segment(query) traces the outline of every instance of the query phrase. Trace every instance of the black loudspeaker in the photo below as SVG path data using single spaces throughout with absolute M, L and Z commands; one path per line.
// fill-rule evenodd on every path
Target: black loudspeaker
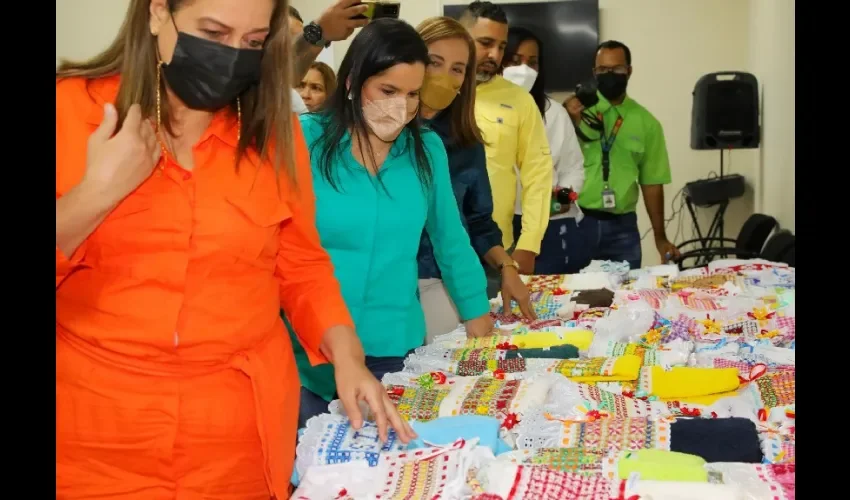
M 732 148 L 741 149 L 749 149 L 758 148 L 760 141 L 758 83 L 754 75 L 742 72 L 720 72 L 704 75 L 698 80 L 694 90 L 691 123 L 691 148 L 697 150 L 715 150 Z

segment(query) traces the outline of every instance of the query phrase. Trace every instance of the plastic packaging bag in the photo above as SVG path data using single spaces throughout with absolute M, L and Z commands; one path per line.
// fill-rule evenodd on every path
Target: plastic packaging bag
M 645 301 L 635 301 L 613 310 L 605 317 L 599 319 L 594 325 L 595 335 L 594 342 L 606 346 L 609 341 L 638 343 L 643 335 L 652 328 L 655 321 L 655 312 Z

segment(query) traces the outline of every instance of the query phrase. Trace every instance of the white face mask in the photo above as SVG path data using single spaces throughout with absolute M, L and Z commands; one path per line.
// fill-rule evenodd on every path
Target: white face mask
M 538 72 L 532 68 L 524 64 L 523 65 L 506 67 L 503 71 L 503 77 L 507 80 L 521 87 L 529 93 L 538 76 Z

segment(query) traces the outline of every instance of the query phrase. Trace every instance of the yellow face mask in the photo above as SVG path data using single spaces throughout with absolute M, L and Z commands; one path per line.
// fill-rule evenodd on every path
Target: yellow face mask
M 443 110 L 449 106 L 460 92 L 460 86 L 454 78 L 445 73 L 432 74 L 426 73 L 425 79 L 420 94 L 420 102 L 429 108 L 438 111 Z

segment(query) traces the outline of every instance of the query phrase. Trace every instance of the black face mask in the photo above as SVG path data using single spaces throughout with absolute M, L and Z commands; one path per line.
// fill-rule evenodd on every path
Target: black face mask
M 229 104 L 252 84 L 259 81 L 263 50 L 237 49 L 178 31 L 177 41 L 171 62 L 163 65 L 162 70 L 168 85 L 190 109 L 215 111 Z
M 628 80 L 628 74 L 619 74 L 611 72 L 607 72 L 597 75 L 596 78 L 599 92 L 608 100 L 615 99 L 623 95 L 626 91 Z

